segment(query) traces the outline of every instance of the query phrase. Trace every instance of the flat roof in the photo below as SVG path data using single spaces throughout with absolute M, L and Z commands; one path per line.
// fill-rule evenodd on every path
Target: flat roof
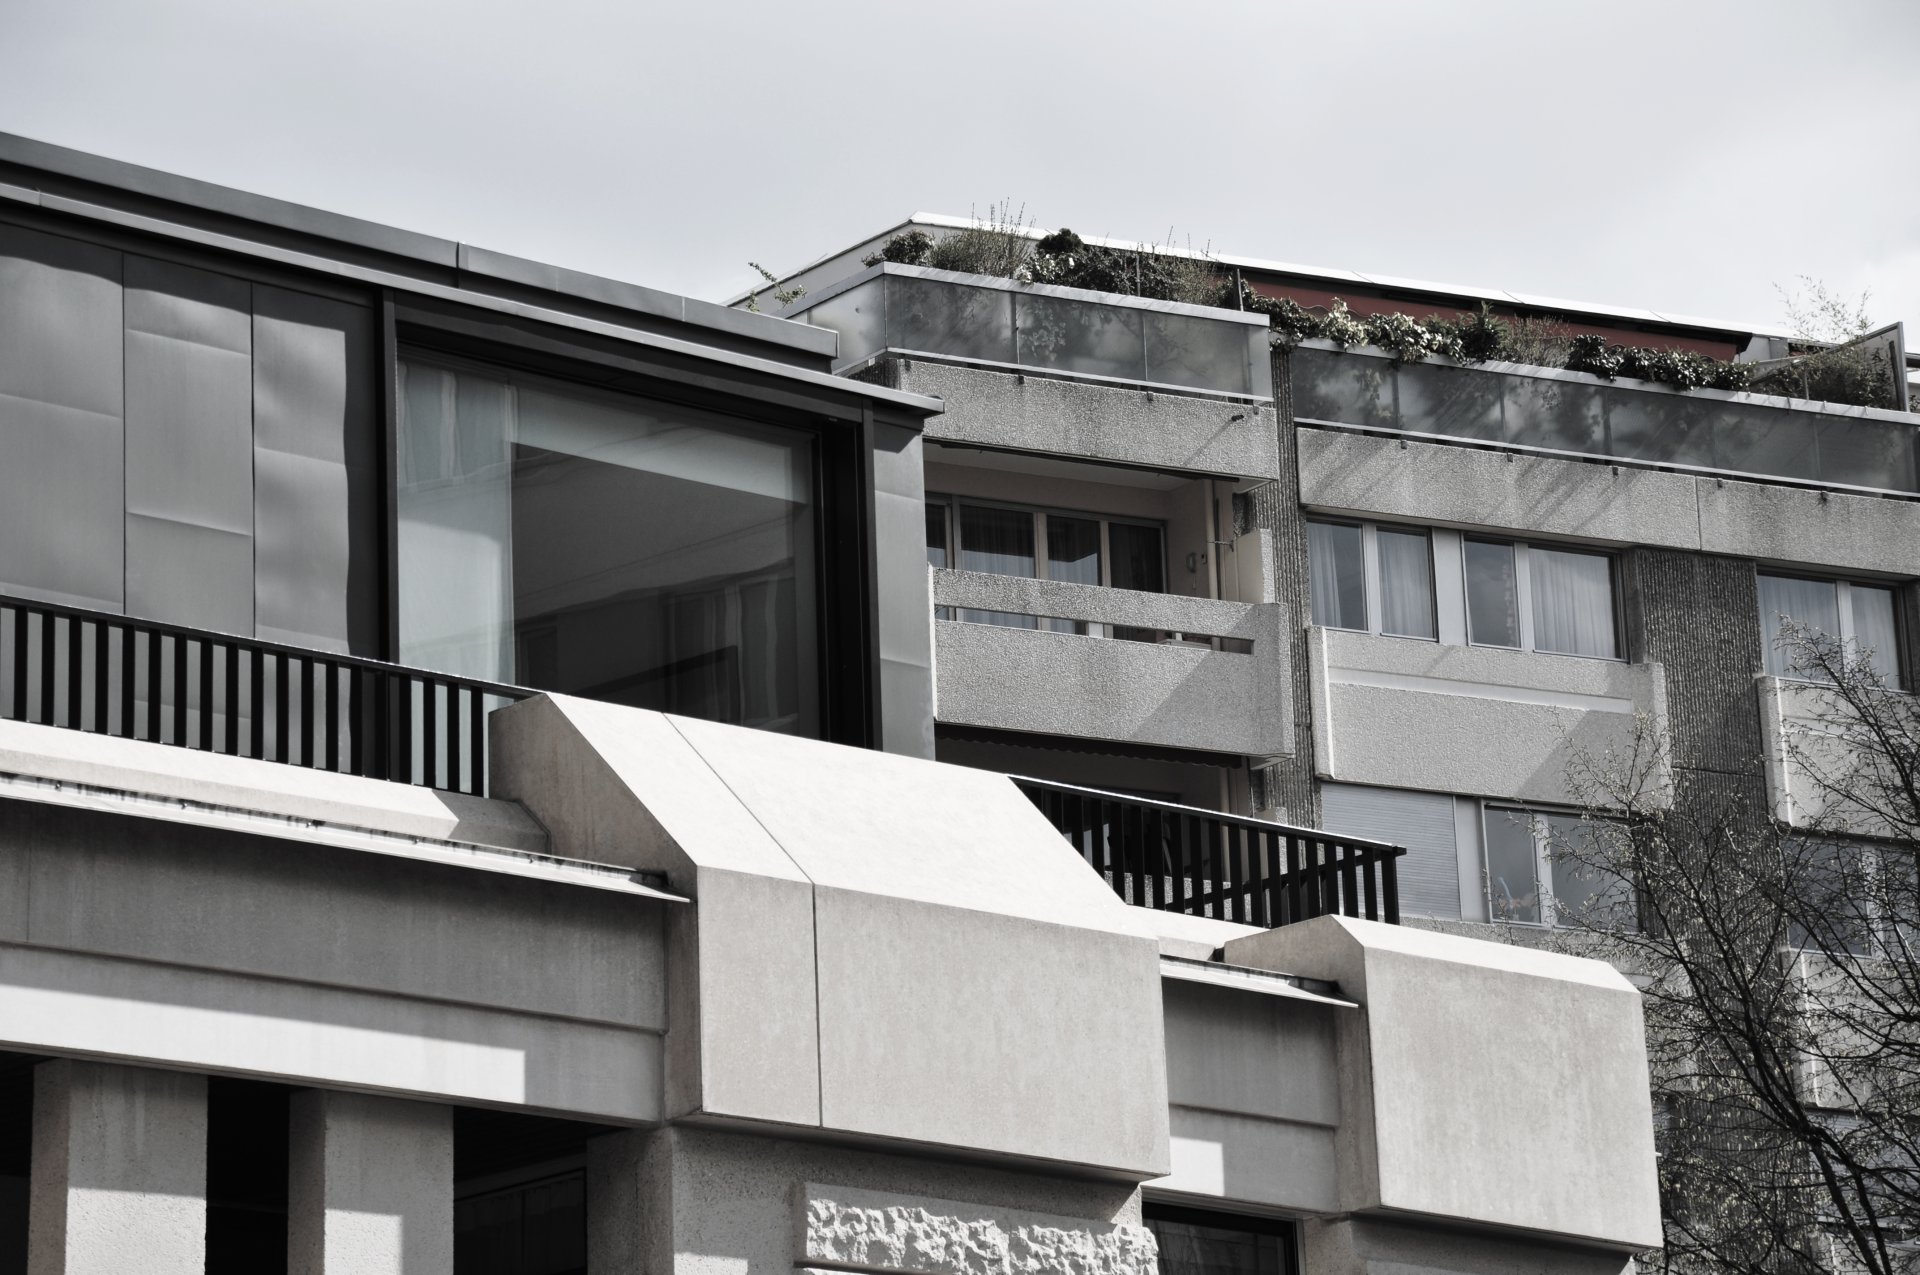
M 0 208 L 10 202 L 302 269 L 375 287 L 539 321 L 829 391 L 839 399 L 885 404 L 922 416 L 942 410 L 939 400 L 833 376 L 828 367 L 839 348 L 836 332 L 587 274 L 117 161 L 0 132 Z
M 1306 265 L 1227 253 L 1212 253 L 1083 234 L 1087 244 L 1130 251 L 1140 250 L 1181 257 L 1202 257 L 1228 267 L 1282 275 L 1335 288 L 1345 284 L 1425 295 L 1436 301 L 1483 301 L 1535 311 L 1547 311 L 1566 317 L 1582 316 L 1746 336 L 1792 337 L 1776 325 L 1723 321 L 1673 312 L 1573 300 L 1465 284 L 1450 284 L 1353 270 Z M 921 211 L 884 230 L 819 257 L 780 276 L 782 282 L 916 226 L 944 229 L 968 229 L 980 223 L 975 219 Z M 1034 240 L 1054 232 L 1043 228 L 1027 227 L 1018 232 Z M 736 306 L 753 293 L 743 291 L 727 303 Z
M 324 243 L 354 250 L 355 260 L 376 256 L 391 266 L 404 262 L 444 275 L 466 275 L 556 294 L 562 297 L 627 311 L 641 318 L 694 326 L 739 340 L 781 347 L 816 358 L 830 358 L 837 352 L 837 338 L 830 332 L 681 295 L 496 252 L 477 246 L 264 196 L 0 131 L 0 180 L 57 195 L 74 195 L 70 183 L 81 183 L 208 215 L 220 221 L 252 224 L 313 244 Z M 51 189 L 17 170 L 29 170 L 61 179 Z

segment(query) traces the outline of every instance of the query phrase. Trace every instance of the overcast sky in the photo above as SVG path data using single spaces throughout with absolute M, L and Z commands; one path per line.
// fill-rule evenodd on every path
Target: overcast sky
M 746 286 L 748 258 L 785 271 L 921 210 L 960 213 L 1008 197 L 1036 223 L 1135 240 L 1175 238 L 1228 253 L 1764 323 L 1782 314 L 1774 286 L 1811 274 L 1843 293 L 1872 288 L 1872 314 L 1920 329 L 1920 0 L 1423 4 L 1091 0 L 685 3 L 460 0 L 0 0 L 0 129 L 475 244 L 717 300 Z

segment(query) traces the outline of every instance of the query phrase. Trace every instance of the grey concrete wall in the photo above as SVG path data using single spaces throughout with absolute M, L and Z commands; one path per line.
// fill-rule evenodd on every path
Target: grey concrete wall
M 1164 985 L 1173 1174 L 1152 1184 L 1156 1192 L 1221 1200 L 1223 1208 L 1246 1203 L 1291 1211 L 1332 1211 L 1339 1208 L 1336 1130 L 1341 1118 L 1334 1018 L 1345 1011 L 1252 992 L 1167 979 Z
M 663 871 L 695 897 L 694 925 L 670 937 L 668 1100 L 672 1114 L 810 1127 L 868 1141 L 944 1145 L 968 1154 L 1038 1161 L 1139 1179 L 1166 1172 L 1164 1057 L 1159 1050 L 1157 945 L 1131 922 L 1126 908 L 1004 775 L 561 697 L 538 697 L 493 714 L 497 784 L 524 799 L 568 851 Z
M 1662 1238 L 1641 998 L 1626 978 L 1601 962 L 1348 918 L 1324 917 L 1226 943 L 1226 961 L 1335 981 L 1365 1011 L 1334 1016 L 1341 1106 L 1339 1191 L 1342 1211 L 1411 1214 L 1560 1237 L 1565 1242 L 1629 1250 L 1658 1245 Z
M 1914 563 L 1912 545 L 1920 540 L 1920 502 L 1733 480 L 1335 431 L 1309 428 L 1299 430 L 1301 502 L 1315 510 L 1432 524 L 1476 527 L 1701 552 L 1836 569 L 1911 575 Z
M 1011 1275 L 1021 1267 L 1008 1265 L 1010 1243 L 993 1243 L 995 1232 L 1011 1241 L 1024 1231 L 1042 1243 L 1031 1255 L 1049 1257 L 1042 1269 L 1075 1269 L 1087 1275 L 1151 1275 L 1151 1240 L 1140 1262 L 1138 1189 L 1122 1184 L 1023 1173 L 992 1165 L 851 1149 L 679 1125 L 662 1130 L 615 1135 L 589 1143 L 589 1268 L 598 1271 L 644 1270 L 662 1275 L 785 1275 L 813 1264 L 878 1271 L 901 1269 L 945 1275 Z M 1083 1236 L 1076 1263 L 1052 1256 L 1055 1243 Z M 1045 1238 L 1033 1231 L 1036 1220 L 1056 1234 Z M 1095 1244 L 1116 1235 L 1134 1244 Z M 910 1260 L 903 1249 L 922 1240 Z
M 1245 604 L 967 572 L 935 571 L 933 577 L 934 604 L 1241 639 L 1254 643 L 1250 654 L 1175 644 L 1156 644 L 954 621 L 936 622 L 937 719 L 954 724 L 1252 755 L 1283 754 L 1293 748 L 1291 690 L 1284 661 L 1284 609 L 1278 604 Z
M 1539 1238 L 1486 1235 L 1445 1229 L 1411 1221 L 1370 1218 L 1308 1219 L 1301 1229 L 1305 1268 L 1317 1275 L 1622 1275 L 1635 1269 L 1630 1255 L 1616 1248 L 1572 1245 Z
M 929 439 L 1231 477 L 1266 478 L 1279 477 L 1272 405 L 1094 385 L 902 358 L 897 378 L 888 382 L 902 389 L 944 399 L 946 412 L 928 421 L 926 435 Z
M 1568 767 L 1579 755 L 1595 758 L 1633 746 L 1637 713 L 1657 722 L 1667 715 L 1666 672 L 1661 666 L 1457 646 L 1314 627 L 1312 633 L 1314 760 L 1321 778 L 1420 790 L 1548 802 L 1576 802 Z

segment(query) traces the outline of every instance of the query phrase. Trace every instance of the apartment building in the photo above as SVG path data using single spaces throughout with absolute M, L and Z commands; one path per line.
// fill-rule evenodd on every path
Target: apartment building
M 967 233 L 972 222 L 920 214 L 781 280 L 806 292 L 783 312 L 840 333 L 842 374 L 943 399 L 926 432 L 938 757 L 1057 781 L 1089 783 L 1399 844 L 1399 909 L 1438 927 L 1499 922 L 1521 941 L 1602 887 L 1553 862 L 1550 846 L 1582 801 L 1569 779 L 1575 760 L 1631 750 L 1640 722 L 1651 725 L 1662 763 L 1648 781 L 1665 800 L 1806 824 L 1819 805 L 1786 756 L 1814 709 L 1776 640 L 1784 614 L 1871 651 L 1889 685 L 1909 686 L 1915 659 L 1920 493 L 1907 377 L 1920 375 L 1897 324 L 1875 337 L 1896 407 L 1876 408 L 1634 380 L 1514 363 L 1403 360 L 1371 346 L 1302 338 L 1268 349 L 1262 315 L 972 277 L 874 259 L 897 236 Z M 1465 316 L 1481 307 L 1615 343 L 1762 363 L 1789 353 L 1788 335 L 1697 318 L 1218 255 L 1211 266 L 1258 295 L 1367 314 Z M 1163 559 L 1144 572 L 1125 556 L 1158 539 Z M 1152 520 L 1115 542 L 1112 527 Z
M 1071 376 L 958 362 L 839 375 L 851 338 L 0 135 L 0 1272 L 489 1275 L 846 1272 L 862 1275 L 1088 1275 L 1489 1270 L 1616 1271 L 1660 1237 L 1638 993 L 1605 965 L 1399 926 L 1401 846 L 1231 814 L 1273 807 L 1272 767 L 1302 754 L 1307 698 L 1265 493 L 1292 484 L 1261 326 L 1238 316 L 1056 296 Z M 1087 312 L 1140 339 L 1085 352 L 1070 333 Z M 983 405 L 1055 393 L 1062 410 L 999 418 Z M 1058 450 L 1000 447 L 999 430 L 1055 429 Z M 1007 777 L 1057 757 L 1069 783 Z M 1009 308 L 1032 297 L 966 283 Z

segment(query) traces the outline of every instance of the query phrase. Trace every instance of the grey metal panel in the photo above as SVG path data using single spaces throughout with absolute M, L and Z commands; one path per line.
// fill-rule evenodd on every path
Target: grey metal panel
M 129 613 L 246 635 L 253 632 L 253 498 L 251 290 L 247 282 L 197 269 L 130 255 L 126 262 L 126 604 Z
M 149 618 L 243 636 L 254 634 L 253 566 L 254 548 L 252 535 L 130 512 L 125 516 L 128 551 L 126 571 L 127 613 Z
M 261 637 L 327 649 L 376 654 L 379 643 L 381 508 L 374 318 L 367 308 L 264 285 L 254 285 L 254 361 L 255 581 L 256 631 Z
M 93 244 L 0 224 L 0 590 L 118 612 L 123 600 L 123 418 L 121 254 Z
M 1409 852 L 1398 861 L 1399 903 L 1404 914 L 1456 918 L 1461 917 L 1459 851 L 1456 841 L 1453 798 L 1449 795 L 1323 782 L 1320 792 L 1321 826 L 1328 831 L 1403 845 Z

